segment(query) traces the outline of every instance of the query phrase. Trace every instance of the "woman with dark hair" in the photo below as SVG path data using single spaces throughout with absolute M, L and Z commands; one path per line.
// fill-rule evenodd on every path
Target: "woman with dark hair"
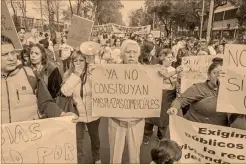
M 63 84 L 61 88 L 61 92 L 67 97 L 72 96 L 76 104 L 76 107 L 79 113 L 79 117 L 74 121 L 77 122 L 76 128 L 77 134 L 77 156 L 79 164 L 84 163 L 83 142 L 84 138 L 85 124 L 86 124 L 91 141 L 91 147 L 93 159 L 96 164 L 101 164 L 100 155 L 100 144 L 99 131 L 100 117 L 92 117 L 92 87 L 91 72 L 89 68 L 89 64 L 87 63 L 88 59 L 87 60 L 86 55 L 79 51 L 77 51 L 72 54 L 71 59 L 71 66 L 69 70 L 64 74 L 63 79 Z
M 175 99 L 172 104 L 170 109 L 168 110 L 168 114 L 172 115 L 176 115 L 179 111 L 182 108 L 188 105 L 190 105 L 189 111 L 185 114 L 184 118 L 191 121 L 195 122 L 204 123 L 223 126 L 229 126 L 228 115 L 227 113 L 216 112 L 218 92 L 220 83 L 219 78 L 223 75 L 222 68 L 222 63 L 217 61 L 218 62 L 214 61 L 210 66 L 208 70 L 208 78 L 206 82 L 195 84 L 186 90 L 180 97 Z
M 224 44 L 220 44 L 217 46 L 216 53 L 217 51 L 217 55 L 223 55 L 224 53 Z
M 122 59 L 121 61 L 120 52 L 121 41 L 120 38 L 115 38 L 113 45 L 113 47 L 111 49 L 111 55 L 112 59 L 111 63 L 115 63 L 117 64 L 121 63 Z
M 23 49 L 20 54 L 20 59 L 23 66 L 31 66 L 30 55 L 30 47 L 28 46 L 23 46 Z
M 153 42 L 146 41 L 143 46 L 141 50 L 141 55 L 139 57 L 139 63 L 147 65 L 152 65 L 161 64 L 161 62 L 155 55 L 151 53 L 154 48 L 154 46 L 155 46 Z
M 161 141 L 158 147 L 151 150 L 151 154 L 152 160 L 151 164 L 172 164 L 176 163 L 180 160 L 182 156 L 182 152 L 181 148 L 176 142 L 171 140 L 166 140 L 166 139 Z
M 60 86 L 62 82 L 62 78 L 58 68 L 57 67 L 57 66 L 47 59 L 47 55 L 44 48 L 39 44 L 36 44 L 32 46 L 30 52 L 30 56 L 31 66 L 34 71 L 43 79 L 52 97 L 53 98 L 57 97 L 57 95 L 60 90 Z
M 206 47 L 201 47 L 199 51 L 197 52 L 197 56 L 210 55 L 210 52 L 208 48 Z

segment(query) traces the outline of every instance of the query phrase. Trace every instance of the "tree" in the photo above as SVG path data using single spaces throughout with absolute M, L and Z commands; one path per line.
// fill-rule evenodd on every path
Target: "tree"
M 115 1 L 109 0 L 95 0 L 94 3 L 95 4 L 97 5 L 95 20 L 95 24 L 102 24 L 111 23 L 115 23 L 119 20 L 121 20 L 122 21 L 119 21 L 123 23 L 122 19 L 122 15 L 119 11 L 123 6 L 120 0 L 113 0 Z M 117 18 L 116 16 L 117 14 Z
M 238 3 L 240 6 L 237 13 L 237 16 L 239 27 L 242 28 L 244 24 L 245 26 L 246 22 L 246 1 L 240 1 L 242 2 Z
M 69 21 L 70 20 L 71 20 L 73 14 L 89 19 L 92 17 L 89 14 L 90 11 L 92 10 L 93 6 L 92 2 L 88 0 L 79 0 L 77 1 L 76 2 L 76 3 L 70 6 L 66 9 L 62 11 L 63 16 L 63 20 Z M 74 12 L 75 11 L 77 12 Z
M 130 22 L 130 26 L 139 26 L 139 25 L 143 26 L 152 24 L 153 20 L 152 16 L 146 12 L 145 12 L 143 8 L 139 8 L 141 9 L 137 9 L 131 12 L 129 16 Z
M 13 11 L 13 21 L 15 26 L 17 30 L 17 32 L 20 28 L 20 23 L 17 16 L 18 9 L 19 11 L 18 4 L 19 2 L 15 0 L 8 0 L 10 1 L 6 1 L 6 4 L 11 6 L 11 7 Z
M 171 27 L 173 23 L 172 17 L 173 9 L 173 4 L 169 1 L 170 2 L 159 4 L 161 5 L 153 6 L 154 7 L 150 8 L 149 13 L 155 13 L 158 18 L 163 24 L 165 26 L 165 30 L 167 34 L 167 38 L 171 33 Z

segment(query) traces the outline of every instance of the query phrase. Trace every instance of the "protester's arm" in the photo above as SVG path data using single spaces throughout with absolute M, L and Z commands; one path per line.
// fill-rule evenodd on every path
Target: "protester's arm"
M 229 117 L 229 122 L 230 126 L 229 124 L 230 127 L 239 129 L 246 130 L 246 115 L 240 114 L 230 114 Z
M 196 86 L 198 85 L 194 85 L 189 88 L 182 94 L 181 95 L 180 97 L 175 99 L 172 104 L 171 107 L 173 107 L 179 110 L 180 109 L 188 105 L 189 105 L 194 102 L 201 100 L 203 97 L 203 95 L 198 88 L 200 88 Z
M 58 69 L 59 68 L 55 68 L 51 74 L 49 78 L 49 81 L 48 88 L 52 97 L 55 98 L 59 92 L 60 91 L 60 87 L 62 82 L 62 78 L 60 73 Z
M 72 94 L 76 86 L 80 83 L 81 83 L 80 77 L 73 73 L 70 75 L 70 76 L 62 86 L 61 88 L 61 92 L 66 96 L 69 97 L 67 96 L 72 96 Z
M 55 117 L 59 117 L 62 113 L 63 110 L 59 108 L 51 96 L 43 80 L 38 77 L 37 78 L 37 90 L 36 95 L 37 97 L 38 109 L 40 113 L 40 114 L 44 114 L 49 118 Z

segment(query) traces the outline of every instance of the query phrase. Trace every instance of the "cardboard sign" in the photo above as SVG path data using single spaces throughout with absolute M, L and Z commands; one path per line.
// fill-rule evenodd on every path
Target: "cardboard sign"
M 160 117 L 162 97 L 162 92 L 161 88 L 162 82 L 162 77 L 158 74 L 159 66 L 128 65 L 126 64 L 111 64 L 109 65 L 97 65 L 92 74 L 92 103 L 93 109 L 92 114 L 93 116 L 114 117 L 134 117 L 138 118 L 153 117 Z
M 9 38 L 13 43 L 15 50 L 21 50 L 23 49 L 20 41 L 14 24 L 9 12 L 5 1 L 2 1 L 1 12 L 1 35 L 3 35 Z
M 227 76 L 222 79 L 220 85 L 219 96 L 218 94 L 217 111 L 220 112 L 224 112 L 242 114 L 246 114 L 246 45 L 228 44 L 225 48 L 224 66 L 223 66 L 226 71 L 227 69 Z
M 85 42 L 90 40 L 91 32 L 92 32 L 92 28 L 94 24 L 94 22 L 90 20 L 80 17 L 76 15 L 73 15 L 72 21 L 70 27 L 69 26 L 69 31 L 67 40 L 67 44 L 76 49 L 76 48 L 80 46 L 81 43 Z
M 169 124 L 170 130 L 171 140 L 175 141 L 182 149 L 182 157 L 180 163 L 185 164 L 194 164 L 192 163 L 201 164 L 246 164 L 246 134 L 245 130 L 241 130 L 232 128 L 200 123 L 192 122 L 178 116 L 170 116 L 170 126 Z
M 57 118 L 38 120 L 16 123 L 6 124 L 2 124 L 2 141 L 1 139 L 2 145 L 1 158 L 2 164 L 41 164 L 46 163 L 50 164 L 53 163 L 55 164 L 64 163 L 68 164 L 77 163 L 76 135 L 76 125 L 71 122 L 72 117 L 64 117 L 62 118 Z
M 212 63 L 212 60 L 216 57 L 224 58 L 223 57 L 223 56 L 218 55 L 214 56 L 210 55 L 205 55 L 207 56 L 193 56 L 183 57 L 182 60 L 182 65 L 184 68 L 183 76 L 181 79 L 181 93 L 183 93 L 183 92 L 194 84 L 197 83 L 205 82 L 207 79 L 207 72 L 209 67 Z

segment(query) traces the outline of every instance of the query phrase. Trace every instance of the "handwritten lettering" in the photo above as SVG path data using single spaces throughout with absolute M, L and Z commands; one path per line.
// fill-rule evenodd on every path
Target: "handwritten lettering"
M 108 73 L 108 79 L 113 79 L 115 76 L 115 79 L 118 79 L 117 75 L 115 70 L 112 69 L 108 70 L 106 68 L 106 72 Z
M 46 157 L 52 154 L 53 152 L 54 151 L 50 148 L 44 147 L 40 147 L 42 148 L 38 148 L 37 151 L 38 158 L 38 162 L 44 164 L 45 162 L 45 157 Z
M 30 129 L 26 130 L 21 127 L 23 126 L 17 125 L 14 127 L 14 131 L 11 132 L 10 128 L 6 126 L 5 129 L 6 132 L 8 136 L 9 137 L 5 137 L 4 131 L 2 129 L 2 138 L 6 139 L 2 142 L 2 145 L 8 140 L 10 144 L 12 144 L 14 143 L 18 144 L 22 142 L 29 142 L 31 137 L 31 141 L 35 141 L 41 138 L 42 136 L 42 134 L 40 130 L 40 125 L 37 123 L 32 123 L 29 127 L 29 128 Z
M 93 98 L 93 106 L 103 108 L 111 108 L 128 109 L 156 109 L 160 108 L 160 103 L 158 99 L 129 99 L 111 98 Z
M 246 83 L 245 76 L 244 74 L 243 79 L 237 78 L 230 78 L 228 79 L 228 83 L 227 90 L 230 91 L 242 91 L 246 90 L 244 88 L 245 85 L 246 87 Z
M 128 79 L 131 80 L 129 79 L 136 80 L 138 79 L 138 72 L 135 68 L 134 70 L 131 71 L 131 70 L 126 71 L 125 69 L 125 79 Z
M 126 84 L 103 84 L 95 83 L 93 88 L 95 93 L 106 94 L 110 94 L 131 95 L 149 95 L 149 87 L 148 85 L 144 85 Z
M 16 151 L 12 150 L 10 150 L 10 153 L 9 151 L 11 157 L 14 164 L 22 164 L 23 163 L 23 159 L 20 153 Z
M 75 149 L 73 145 L 68 143 L 66 143 L 64 144 L 65 150 L 65 160 L 70 160 L 70 161 L 74 160 L 74 156 L 72 151 L 74 151 L 74 149 Z
M 232 65 L 233 64 L 238 67 L 246 67 L 246 50 L 242 50 L 241 53 L 238 49 L 234 55 L 229 49 L 229 65 Z

